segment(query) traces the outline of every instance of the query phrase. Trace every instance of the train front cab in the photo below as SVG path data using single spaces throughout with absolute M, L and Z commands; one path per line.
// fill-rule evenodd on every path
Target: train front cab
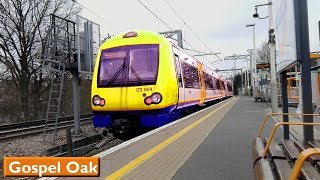
M 110 39 L 101 46 L 98 54 L 92 81 L 92 91 L 91 95 L 93 115 L 93 122 L 95 127 L 109 127 L 114 124 L 116 119 L 139 119 L 141 126 L 146 127 L 158 127 L 167 123 L 177 118 L 175 114 L 170 113 L 175 109 L 178 98 L 178 91 L 176 75 L 174 69 L 174 63 L 172 53 L 172 47 L 169 41 L 165 38 L 155 33 L 144 31 L 136 31 L 133 37 L 126 37 L 127 33 L 122 33 Z

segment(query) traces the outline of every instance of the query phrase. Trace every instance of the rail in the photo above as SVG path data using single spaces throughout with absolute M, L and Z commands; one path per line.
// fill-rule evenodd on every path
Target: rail
M 0 131 L 2 131 L 12 129 L 24 128 L 27 127 L 41 125 L 45 123 L 45 119 L 39 119 L 41 120 L 36 120 L 24 122 L 16 123 L 4 124 L 0 124 Z M 62 117 L 58 118 L 58 122 L 61 122 L 71 120 L 75 117 L 73 116 L 64 116 L 66 117 Z M 92 116 L 91 112 L 90 114 L 82 114 L 81 113 L 80 118 L 85 118 L 92 117 Z M 55 120 L 51 121 L 54 122 L 54 121 Z
M 4 131 L 0 131 L 0 142 L 5 140 L 12 139 L 24 136 L 28 136 L 32 135 L 39 134 L 43 133 L 44 125 L 42 124 L 43 125 L 31 126 L 24 128 L 16 129 L 12 129 Z M 58 128 L 56 129 L 62 129 L 73 126 L 73 120 L 67 120 L 58 123 Z M 92 121 L 90 117 L 80 118 L 82 125 L 92 123 Z M 49 124 L 49 128 L 48 131 L 52 131 L 55 129 L 51 127 L 54 126 L 54 122 L 51 124 Z

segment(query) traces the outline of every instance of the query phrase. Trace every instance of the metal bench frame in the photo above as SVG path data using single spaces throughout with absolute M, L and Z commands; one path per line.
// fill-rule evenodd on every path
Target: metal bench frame
M 302 167 L 306 159 L 307 159 L 311 156 L 316 155 L 320 155 L 320 147 L 318 148 L 310 148 L 303 151 L 299 154 L 298 158 L 295 162 L 294 166 L 291 171 L 289 179 L 296 180 L 299 176 Z M 308 126 L 320 126 L 320 123 L 306 123 L 300 122 L 302 123 L 294 122 L 280 122 L 275 124 L 271 131 L 265 147 L 264 148 L 262 155 L 260 158 L 254 159 L 254 163 L 255 163 L 260 160 L 263 159 L 267 158 L 267 152 L 274 137 L 275 133 L 278 128 L 278 127 L 286 125 L 291 126 L 291 125 Z M 264 128 L 267 121 L 271 115 L 278 115 L 299 116 L 320 116 L 320 114 L 305 114 L 285 113 L 268 113 L 265 117 L 263 122 L 260 127 L 256 138 L 260 138 L 263 128 Z

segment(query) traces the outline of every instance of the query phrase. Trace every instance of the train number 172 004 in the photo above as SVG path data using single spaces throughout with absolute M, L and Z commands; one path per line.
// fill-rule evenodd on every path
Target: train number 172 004
M 148 91 L 152 91 L 152 87 L 146 87 L 144 88 L 136 88 L 136 92 L 143 92 Z

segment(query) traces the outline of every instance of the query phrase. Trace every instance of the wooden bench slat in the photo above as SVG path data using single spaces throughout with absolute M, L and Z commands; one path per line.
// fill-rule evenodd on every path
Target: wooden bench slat
M 298 141 L 296 141 L 295 143 L 296 147 L 300 150 L 298 151 L 302 151 L 300 152 L 304 151 L 306 149 L 310 148 L 314 148 L 313 147 L 310 142 Z M 314 164 L 319 161 L 320 161 L 320 157 L 319 155 L 315 155 L 313 156 L 309 156 L 311 157 L 307 159 L 311 162 L 313 163 L 311 164 Z M 319 145 L 318 147 L 320 147 Z
M 312 180 L 319 179 L 320 179 L 320 174 L 313 165 L 309 162 L 305 162 L 301 170 L 301 173 L 300 173 L 304 178 L 305 179 L 309 180 L 308 179 Z
M 315 164 L 315 168 L 320 172 L 320 162 L 316 162 Z
M 282 146 L 278 144 L 275 140 L 272 140 L 267 154 L 268 158 L 261 158 L 263 152 L 265 147 L 265 141 L 263 141 L 268 139 L 266 138 L 263 139 L 258 137 L 253 140 L 253 155 L 254 167 L 255 179 L 279 179 L 284 180 L 289 179 L 292 169 L 294 163 L 299 156 L 302 151 L 309 148 L 320 148 L 320 141 L 310 142 L 297 141 L 287 140 L 281 140 Z M 320 179 L 320 155 L 316 155 L 309 157 L 307 162 L 306 160 L 301 170 L 299 179 Z
M 297 147 L 300 152 L 304 151 L 305 149 L 312 148 L 312 147 L 308 142 L 302 141 L 294 141 L 294 145 Z
M 316 148 L 320 148 L 320 142 L 318 141 L 308 141 L 308 143 L 311 147 Z
M 276 174 L 279 180 L 285 180 L 289 179 L 290 174 L 292 170 L 292 169 L 287 160 L 285 159 L 275 159 L 273 160 L 276 170 L 275 168 Z
M 284 152 L 286 156 L 290 159 L 290 161 L 294 162 L 298 157 L 300 153 L 296 146 L 295 146 L 293 141 L 289 140 L 281 140 L 283 147 Z
M 270 155 L 271 160 L 276 159 L 286 159 L 286 157 L 282 150 L 282 149 L 275 140 L 272 140 L 269 148 L 268 151 Z M 266 136 L 265 140 L 267 141 L 268 139 Z

